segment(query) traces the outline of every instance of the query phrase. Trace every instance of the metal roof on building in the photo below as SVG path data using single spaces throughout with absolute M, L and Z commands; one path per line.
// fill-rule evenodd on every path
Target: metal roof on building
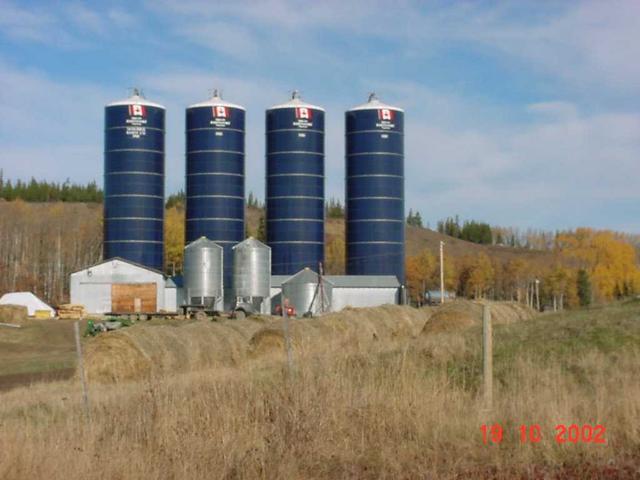
M 336 275 L 338 276 L 329 275 L 324 277 L 333 283 L 335 287 L 340 288 L 399 288 L 400 284 L 394 275 Z
M 367 110 L 376 109 L 388 109 L 403 112 L 405 111 L 401 108 L 389 105 L 382 102 L 378 99 L 375 93 L 371 93 L 366 103 L 353 107 L 347 111 Z
M 161 271 L 145 265 L 140 264 L 136 262 L 116 256 L 101 261 L 71 273 L 71 275 L 82 272 L 89 269 L 95 268 L 101 265 L 106 264 L 110 262 L 116 261 L 123 262 L 142 269 L 154 272 L 166 277 L 165 273 Z
M 291 98 L 288 102 L 272 106 L 269 110 L 281 109 L 286 108 L 301 108 L 299 107 L 314 109 L 314 110 L 325 111 L 322 107 L 315 105 L 307 103 L 302 100 L 298 91 L 293 91 Z
M 391 275 L 325 275 L 324 279 L 332 284 L 336 288 L 399 288 L 400 284 L 395 276 Z M 282 284 L 305 272 L 305 269 L 293 276 L 283 275 L 271 275 L 271 288 L 281 288 Z M 315 276 L 304 279 L 312 282 L 317 281 L 317 274 L 311 270 L 308 271 Z
M 188 109 L 200 107 L 206 107 L 221 106 L 243 110 L 245 110 L 245 108 L 239 105 L 228 102 L 223 99 L 221 93 L 216 89 L 208 100 L 190 105 Z
M 148 101 L 144 96 L 140 90 L 134 88 L 133 94 L 128 98 L 112 102 L 107 104 L 106 107 L 119 106 L 124 106 L 128 105 L 135 104 L 153 107 L 162 109 L 166 109 L 164 106 L 154 102 Z
M 286 279 L 286 280 L 282 282 L 282 285 L 286 284 L 297 283 L 317 283 L 319 276 L 316 272 L 308 268 L 306 268 L 291 276 Z M 327 283 L 333 284 L 326 275 L 324 278 Z

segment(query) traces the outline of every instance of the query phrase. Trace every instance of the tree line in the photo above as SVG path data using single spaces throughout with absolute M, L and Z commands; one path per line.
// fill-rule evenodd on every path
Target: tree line
M 98 186 L 95 181 L 90 182 L 85 185 L 73 183 L 68 179 L 64 182 L 60 183 L 55 182 L 39 181 L 33 178 L 29 181 L 18 180 L 14 181 L 4 179 L 2 171 L 0 169 L 0 198 L 8 201 L 21 200 L 29 202 L 59 202 L 98 203 L 103 202 L 103 192 Z
M 478 299 L 513 300 L 534 306 L 539 301 L 541 306 L 556 310 L 568 307 L 585 306 L 595 302 L 601 303 L 640 294 L 640 271 L 637 252 L 634 244 L 616 232 L 580 228 L 576 230 L 559 233 L 555 239 L 552 254 L 548 254 L 549 261 L 536 261 L 524 255 L 506 260 L 481 252 L 475 255 L 447 256 L 444 265 L 445 288 L 463 297 Z M 416 255 L 407 257 L 406 262 L 407 285 L 414 303 L 422 302 L 424 291 L 440 289 L 440 262 L 434 253 L 426 249 Z
M 640 293 L 640 272 L 635 244 L 626 236 L 615 232 L 589 229 L 579 229 L 560 233 L 555 238 L 552 252 L 537 255 L 520 253 L 502 257 L 490 251 L 455 255 L 445 252 L 445 288 L 467 298 L 485 298 L 517 301 L 533 305 L 537 287 L 542 306 L 559 309 L 633 296 Z M 0 293 L 23 290 L 32 291 L 54 305 L 68 301 L 69 274 L 98 262 L 102 257 L 102 208 L 95 204 L 31 203 L 17 200 L 12 202 L 0 202 Z M 435 251 L 426 249 L 406 259 L 407 286 L 413 302 L 421 301 L 425 290 L 439 289 L 439 261 Z M 166 272 L 181 271 L 184 242 L 184 208 L 175 204 L 166 210 L 165 234 Z M 325 264 L 328 274 L 345 274 L 345 246 L 343 233 L 339 228 L 327 231 Z M 264 238 L 264 216 L 256 217 L 256 223 L 248 226 L 249 234 Z
M 470 242 L 487 245 L 494 243 L 494 238 L 491 226 L 487 223 L 473 220 L 466 220 L 462 223 L 457 215 L 454 217 L 448 217 L 444 220 L 439 221 L 437 225 L 437 230 L 439 233 Z M 496 243 L 501 242 L 497 238 Z

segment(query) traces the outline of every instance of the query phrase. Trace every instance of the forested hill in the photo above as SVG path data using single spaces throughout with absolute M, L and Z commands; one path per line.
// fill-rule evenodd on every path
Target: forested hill
M 418 300 L 422 289 L 436 289 L 439 283 L 439 269 L 438 254 L 440 241 L 445 241 L 445 282 L 448 289 L 470 298 L 530 300 L 536 279 L 540 281 L 541 305 L 572 306 L 610 300 L 640 293 L 640 277 L 636 249 L 627 236 L 613 232 L 588 229 L 559 233 L 555 237 L 551 248 L 539 249 L 474 243 L 418 226 L 408 225 L 406 230 L 407 252 L 406 266 L 408 287 L 414 301 Z M 68 300 L 68 274 L 101 260 L 102 254 L 102 205 L 98 203 L 30 203 L 18 200 L 9 202 L 0 200 L 0 294 L 10 291 L 30 290 L 55 305 Z M 165 236 L 166 272 L 180 271 L 184 244 L 184 207 L 180 201 L 166 209 Z M 342 274 L 345 270 L 344 218 L 328 215 L 326 226 L 326 242 L 325 269 L 328 274 Z M 247 234 L 264 239 L 264 209 L 254 201 L 247 209 Z

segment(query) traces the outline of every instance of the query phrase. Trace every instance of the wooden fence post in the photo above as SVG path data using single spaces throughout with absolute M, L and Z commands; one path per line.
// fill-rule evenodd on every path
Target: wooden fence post
M 79 330 L 79 321 L 74 322 L 74 328 L 76 348 L 78 366 L 83 392 L 83 401 L 86 415 L 89 422 L 91 419 L 89 401 L 88 393 L 83 362 L 83 358 Z
M 485 408 L 490 409 L 492 408 L 493 398 L 493 370 L 492 361 L 493 357 L 492 350 L 492 326 L 490 305 L 486 304 L 486 302 L 483 306 L 483 391 L 485 404 Z

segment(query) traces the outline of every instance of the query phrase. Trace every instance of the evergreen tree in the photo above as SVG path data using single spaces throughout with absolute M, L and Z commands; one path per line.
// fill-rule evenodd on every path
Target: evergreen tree
M 412 209 L 410 209 L 406 219 L 406 224 L 408 225 L 412 225 L 413 219 L 413 213 Z
M 325 210 L 327 218 L 345 218 L 345 211 L 344 207 L 341 202 L 337 199 L 331 198 L 326 204 Z
M 423 228 L 423 225 L 421 215 L 419 211 L 416 211 L 416 213 L 414 217 L 414 225 L 420 228 Z
M 3 175 L 0 179 L 0 198 L 10 201 L 20 199 L 29 202 L 58 202 L 56 201 L 68 202 L 100 203 L 103 199 L 103 192 L 98 188 L 97 184 L 93 181 L 85 185 L 73 184 L 68 178 L 62 184 L 53 182 L 39 181 L 32 177 L 28 183 L 18 179 L 14 184 L 9 180 L 4 180 Z
M 180 190 L 178 193 L 169 195 L 166 201 L 165 208 L 169 209 L 175 206 L 179 208 L 184 208 L 186 203 L 186 196 L 184 191 Z
M 416 227 L 423 228 L 422 219 L 420 214 L 417 210 L 414 214 L 411 208 L 410 210 L 406 220 L 406 224 L 410 226 L 414 226 Z
M 577 290 L 580 306 L 589 306 L 591 303 L 591 281 L 588 272 L 584 269 L 580 269 L 577 274 Z

